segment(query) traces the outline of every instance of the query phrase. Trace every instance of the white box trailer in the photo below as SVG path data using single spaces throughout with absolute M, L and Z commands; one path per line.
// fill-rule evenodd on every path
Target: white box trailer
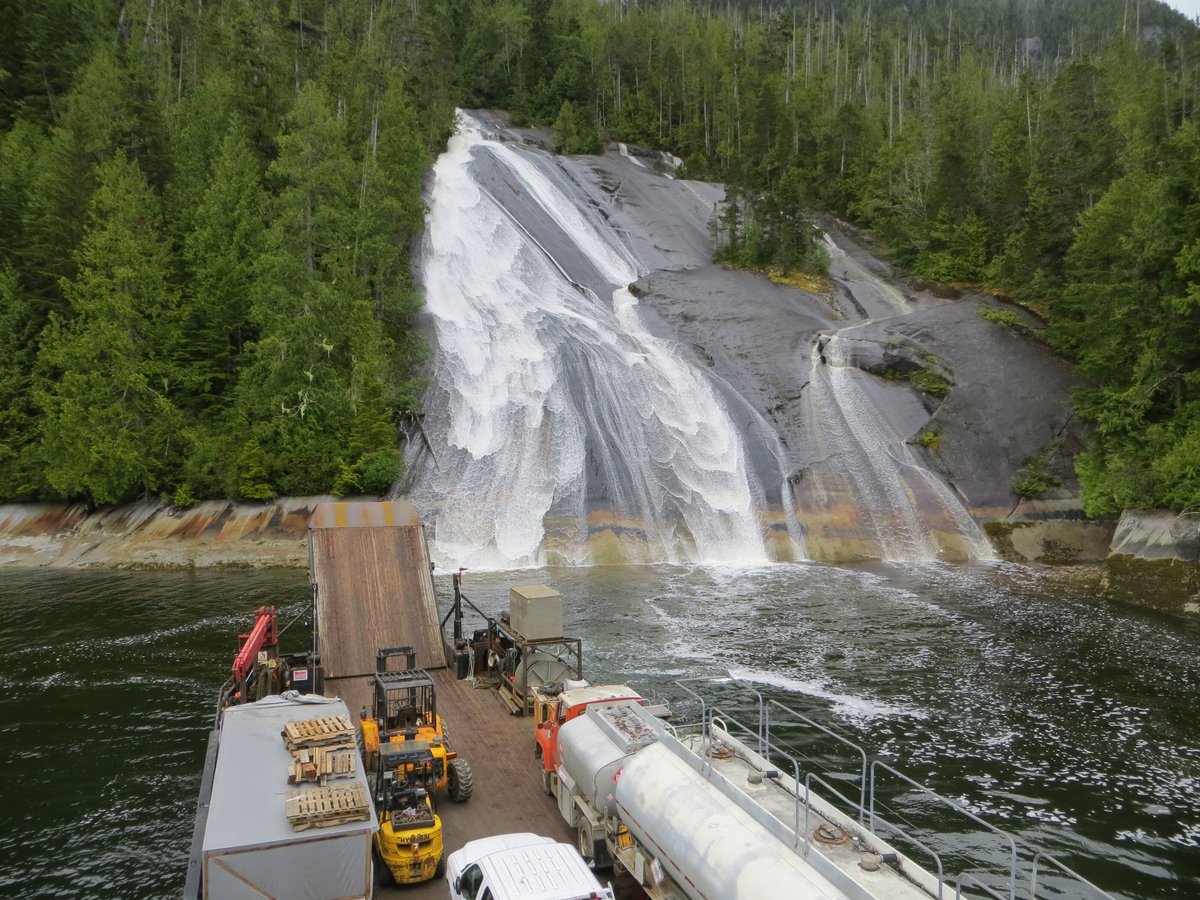
M 319 784 L 289 785 L 288 774 L 292 759 L 280 734 L 286 723 L 331 715 L 350 716 L 343 701 L 314 702 L 311 695 L 303 702 L 274 697 L 224 710 L 202 849 L 202 896 L 208 900 L 273 897 L 291 900 L 328 900 L 332 898 L 368 898 L 372 889 L 371 847 L 377 821 L 368 796 L 368 819 L 294 831 L 285 814 L 285 801 L 296 794 L 320 790 Z M 358 764 L 353 778 L 330 779 L 327 786 L 360 784 L 367 791 L 366 776 Z

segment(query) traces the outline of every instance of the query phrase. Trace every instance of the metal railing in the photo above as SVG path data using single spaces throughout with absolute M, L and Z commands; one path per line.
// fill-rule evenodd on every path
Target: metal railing
M 858 804 L 860 812 L 859 821 L 863 821 L 862 812 L 867 802 L 867 776 L 868 758 L 865 750 L 844 736 L 837 733 L 806 716 L 776 701 L 772 700 L 767 708 L 768 714 L 772 706 L 784 711 L 797 718 L 804 724 L 818 730 L 841 743 L 855 752 L 859 757 L 861 766 L 859 775 L 860 787 L 860 798 Z
M 1015 899 L 1016 895 L 1018 858 L 1016 842 L 1014 838 L 953 801 L 940 795 L 891 766 L 879 760 L 871 762 L 870 792 L 870 803 L 868 825 L 874 832 L 877 818 L 876 813 L 876 797 L 877 771 L 884 770 L 922 794 L 966 817 L 976 824 L 996 835 L 1008 843 L 1010 849 L 1009 884 L 1009 897 Z M 909 835 L 904 834 L 905 838 L 912 839 Z
M 1039 863 L 1043 861 L 1049 863 L 1074 881 L 1089 889 L 1093 897 L 1106 898 L 1112 898 L 1109 894 L 1093 884 L 1085 878 L 1046 852 L 1038 850 L 1033 856 L 1030 880 L 1030 898 L 1036 897 L 1038 882 Z
M 966 896 L 962 891 L 968 887 L 1000 900 L 1038 900 L 1040 870 L 1053 868 L 1094 897 L 1110 900 L 1114 898 L 1044 850 L 1022 843 L 951 799 L 944 797 L 885 762 L 871 758 L 860 745 L 824 725 L 730 677 L 681 679 L 674 683 L 700 704 L 700 721 L 691 727 L 699 728 L 702 768 L 712 770 L 710 754 L 714 727 L 751 748 L 768 766 L 784 759 L 793 777 L 792 830 L 797 851 L 807 854 L 811 847 L 812 798 L 823 801 L 844 815 L 853 815 L 864 828 L 877 835 L 882 829 L 927 855 L 936 869 L 936 897 L 947 900 L 946 891 L 953 888 L 955 900 Z M 1006 845 L 1006 865 L 996 867 L 993 874 L 1007 883 L 1004 892 L 987 884 L 969 871 L 948 874 L 941 854 L 914 833 L 918 827 L 906 822 L 907 828 L 884 817 L 880 811 L 880 773 L 885 773 L 913 791 L 962 816 Z M 856 776 L 847 776 L 858 784 L 857 799 L 847 795 L 827 779 L 803 767 L 800 760 L 809 758 L 780 736 L 780 731 L 796 726 L 814 729 L 847 748 L 860 766 Z M 751 727 L 710 701 L 691 685 L 706 684 L 731 684 L 754 696 L 759 720 Z M 1023 859 L 1028 868 L 1028 894 L 1018 897 Z M 673 734 L 691 729 L 687 725 L 671 728 Z M 819 785 L 824 793 L 813 793 L 812 785 Z M 829 803 L 830 795 L 842 805 Z M 974 865 L 980 861 L 961 857 Z
M 954 900 L 962 900 L 967 896 L 963 892 L 963 887 L 969 887 L 983 891 L 988 896 L 1000 900 L 1005 900 L 1004 895 L 998 893 L 978 878 L 968 873 L 963 873 L 954 881 L 947 881 L 947 887 L 954 887 Z

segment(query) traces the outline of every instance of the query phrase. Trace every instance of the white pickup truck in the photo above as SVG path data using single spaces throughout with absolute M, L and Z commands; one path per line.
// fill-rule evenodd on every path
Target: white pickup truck
M 469 842 L 447 858 L 446 875 L 452 900 L 614 900 L 612 889 L 601 885 L 574 846 L 531 833 L 517 833 L 484 838 Z

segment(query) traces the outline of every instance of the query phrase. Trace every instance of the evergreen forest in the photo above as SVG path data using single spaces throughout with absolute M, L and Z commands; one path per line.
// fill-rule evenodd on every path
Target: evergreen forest
M 1046 324 L 1038 336 L 1075 363 L 1089 385 L 1074 397 L 1078 415 L 1092 427 L 1089 450 L 1077 460 L 1087 513 L 1098 515 L 1135 507 L 1200 506 L 1200 30 L 1155 0 L 798 0 L 793 3 L 558 0 L 50 0 L 39 4 L 3 3 L 7 31 L 0 53 L 0 500 L 67 499 L 102 505 L 154 496 L 183 507 L 206 498 L 268 499 L 277 495 L 383 493 L 402 472 L 401 435 L 420 407 L 425 349 L 413 326 L 421 301 L 409 264 L 423 226 L 422 183 L 453 127 L 455 106 L 503 108 L 523 122 L 552 125 L 562 152 L 597 152 L 613 139 L 668 150 L 682 158 L 687 176 L 727 182 L 730 200 L 714 226 L 723 236 L 720 258 L 732 264 L 816 271 L 824 264 L 813 217 L 832 213 L 871 233 L 904 271 L 934 281 L 983 287 L 1027 307 Z

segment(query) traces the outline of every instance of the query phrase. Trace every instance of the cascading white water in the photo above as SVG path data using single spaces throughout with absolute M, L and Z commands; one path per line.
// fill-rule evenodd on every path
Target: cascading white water
M 873 533 L 885 560 L 918 561 L 939 558 L 943 552 L 933 533 L 954 534 L 959 549 L 971 559 L 992 559 L 995 553 L 970 514 L 940 476 L 923 467 L 903 438 L 888 426 L 885 416 L 859 382 L 870 377 L 852 364 L 844 339 L 837 334 L 822 338 L 812 356 L 810 376 L 810 401 L 816 430 L 825 450 L 825 463 L 841 473 L 852 492 L 859 515 Z
M 905 297 L 892 285 L 866 270 L 860 263 L 838 246 L 829 234 L 825 234 L 824 242 L 830 258 L 829 274 L 836 281 L 848 287 L 855 298 L 864 308 L 861 314 L 872 316 L 903 314 L 910 311 L 910 306 Z
M 448 564 L 487 568 L 546 564 L 549 526 L 558 562 L 589 563 L 588 516 L 599 507 L 645 542 L 644 560 L 652 562 L 766 562 L 763 531 L 764 491 L 749 462 L 743 437 L 705 373 L 683 359 L 677 347 L 650 334 L 626 285 L 639 278 L 641 268 L 609 225 L 580 200 L 580 191 L 550 156 L 484 138 L 477 122 L 463 116 L 456 135 L 436 165 L 420 271 L 436 335 L 434 376 L 424 428 L 432 450 L 411 490 L 414 501 L 436 519 L 434 554 Z

